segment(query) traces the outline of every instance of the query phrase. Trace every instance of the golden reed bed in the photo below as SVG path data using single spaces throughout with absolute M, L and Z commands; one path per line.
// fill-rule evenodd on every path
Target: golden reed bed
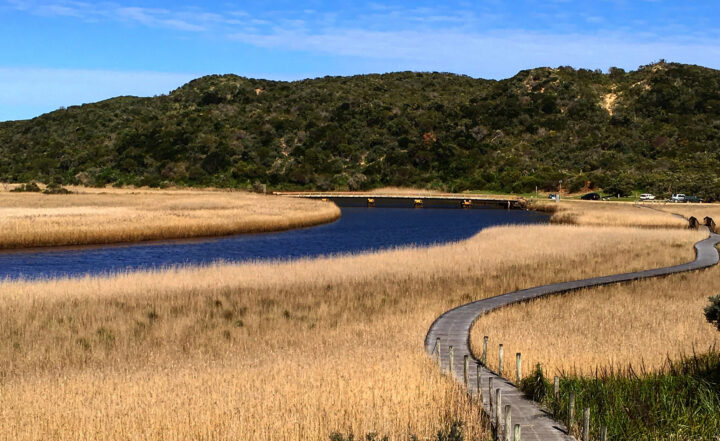
M 720 337 L 715 329 L 704 320 L 703 309 L 709 296 L 717 294 L 717 286 L 714 282 L 720 274 L 720 269 L 714 268 L 708 270 L 627 284 L 589 289 L 570 294 L 556 296 L 502 309 L 481 317 L 473 328 L 471 336 L 473 351 L 478 355 L 482 353 L 483 336 L 490 337 L 489 367 L 498 367 L 498 344 L 503 343 L 505 354 L 510 354 L 509 363 L 513 363 L 516 352 L 522 353 L 526 373 L 539 362 L 548 376 L 566 373 L 592 374 L 598 369 L 624 369 L 631 365 L 637 369 L 657 370 L 664 367 L 668 359 L 690 354 L 695 350 L 702 352 L 720 343 Z M 671 214 L 696 217 L 701 220 L 706 216 L 720 219 L 720 204 L 626 203 L 567 201 L 556 205 L 544 203 L 544 210 L 553 211 L 552 222 L 597 225 L 603 224 L 628 225 L 650 228 L 687 227 L 687 221 Z M 619 254 L 615 259 L 630 262 L 641 257 L 635 252 L 627 255 Z M 504 372 L 514 381 L 514 369 Z
M 266 196 L 243 192 L 196 190 L 148 190 L 92 189 L 77 187 L 70 189 L 76 193 L 67 195 L 47 195 L 36 193 L 22 193 L 0 192 L 0 249 L 26 248 L 30 247 L 99 244 L 171 239 L 179 239 L 274 231 L 310 226 L 332 221 L 340 217 L 340 211 L 335 205 L 316 201 Z
M 512 356 L 506 362 L 513 366 L 515 353 L 521 352 L 527 373 L 538 363 L 542 364 L 546 375 L 559 375 L 566 373 L 593 375 L 597 369 L 601 371 L 611 369 L 623 371 L 631 365 L 638 373 L 645 369 L 650 371 L 665 368 L 668 357 L 674 359 L 697 352 L 702 353 L 714 345 L 720 345 L 720 333 L 704 319 L 703 309 L 708 303 L 708 297 L 717 294 L 717 281 L 720 277 L 720 268 L 715 267 L 695 273 L 682 274 L 626 284 L 584 290 L 574 293 L 539 300 L 499 310 L 482 317 L 476 323 L 471 334 L 473 350 L 476 354 L 482 354 L 482 336 L 490 336 L 490 346 L 488 363 L 491 368 L 498 366 L 498 343 L 503 343 L 505 354 Z M 514 381 L 514 368 L 505 374 Z
M 467 436 L 488 438 L 477 408 L 469 403 L 455 382 L 442 375 L 423 351 L 423 339 L 430 324 L 442 311 L 465 302 L 539 284 L 678 263 L 692 258 L 692 245 L 703 233 L 684 230 L 647 230 L 549 225 L 491 228 L 464 242 L 430 248 L 406 249 L 328 259 L 191 268 L 73 280 L 3 283 L 0 289 L 0 383 L 0 439 L 281 440 L 325 440 L 334 431 L 362 436 L 373 431 L 399 441 L 413 434 L 427 440 L 457 420 L 464 423 Z
M 535 202 L 535 208 L 552 213 L 551 222 L 561 224 L 596 226 L 620 226 L 650 228 L 684 228 L 688 226 L 687 221 L 668 212 L 652 209 L 642 205 L 625 202 L 566 200 L 558 203 L 546 201 Z M 720 205 L 712 204 L 716 209 L 720 209 Z

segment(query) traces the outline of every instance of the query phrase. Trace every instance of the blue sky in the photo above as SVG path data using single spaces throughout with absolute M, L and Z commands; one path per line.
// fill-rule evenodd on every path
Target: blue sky
M 605 70 L 612 65 L 629 69 L 661 59 L 720 68 L 720 5 L 715 1 L 612 0 L 576 1 L 568 0 L 472 1 L 244 1 L 170 1 L 0 0 L 0 121 L 29 118 L 61 107 L 85 103 L 120 95 L 150 96 L 167 92 L 198 76 L 214 73 L 233 73 L 246 76 L 287 80 L 323 76 L 411 70 L 454 72 L 484 78 L 506 78 L 525 68 L 564 65 Z

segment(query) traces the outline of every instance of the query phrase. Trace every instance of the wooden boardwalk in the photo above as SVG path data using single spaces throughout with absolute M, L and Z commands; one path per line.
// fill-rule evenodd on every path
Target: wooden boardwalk
M 474 322 L 483 314 L 508 305 L 554 294 L 564 293 L 584 288 L 625 282 L 706 268 L 718 264 L 719 257 L 716 246 L 720 241 L 720 235 L 711 233 L 709 237 L 695 244 L 696 257 L 694 261 L 680 265 L 622 274 L 559 283 L 521 290 L 466 304 L 450 310 L 441 315 L 430 327 L 425 340 L 425 350 L 432 356 L 438 337 L 440 342 L 440 356 L 442 368 L 447 370 L 450 363 L 449 346 L 454 347 L 453 372 L 458 381 L 464 382 L 464 356 L 469 355 L 471 362 L 468 374 L 469 389 L 472 394 L 476 393 L 477 378 L 476 374 L 479 361 L 472 352 L 470 346 L 470 331 Z M 534 402 L 525 398 L 515 385 L 485 368 L 481 368 L 480 375 L 484 411 L 489 415 L 491 411 L 488 400 L 489 392 L 489 383 L 492 378 L 493 389 L 500 389 L 502 393 L 502 406 L 511 405 L 512 425 L 520 424 L 522 432 L 522 440 L 543 441 L 570 440 L 563 425 L 555 421 Z M 514 372 L 514 363 L 507 363 L 512 366 L 508 371 Z

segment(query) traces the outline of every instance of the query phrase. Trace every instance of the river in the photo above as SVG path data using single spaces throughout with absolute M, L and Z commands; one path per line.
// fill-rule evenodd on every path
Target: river
M 424 246 L 462 240 L 472 236 L 484 228 L 497 225 L 546 223 L 548 219 L 546 215 L 529 211 L 494 209 L 472 209 L 468 210 L 440 208 L 433 209 L 342 207 L 342 217 L 333 223 L 307 228 L 283 232 L 241 235 L 218 238 L 105 246 L 33 250 L 0 253 L 0 279 L 32 279 L 99 274 L 183 265 L 201 265 L 221 261 L 237 262 L 253 260 L 284 259 L 359 252 L 413 245 Z

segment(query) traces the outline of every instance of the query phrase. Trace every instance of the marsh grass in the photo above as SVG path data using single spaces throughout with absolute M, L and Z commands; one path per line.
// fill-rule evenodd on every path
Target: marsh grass
M 541 211 L 548 211 L 552 213 L 551 222 L 561 224 L 567 224 L 597 226 L 620 226 L 650 228 L 687 228 L 688 224 L 686 220 L 673 216 L 671 212 L 664 212 L 660 210 L 650 209 L 646 206 L 625 202 L 592 201 L 572 200 L 562 200 L 558 203 L 547 201 L 537 201 L 534 206 Z
M 720 268 L 714 267 L 707 270 L 596 288 L 545 298 L 499 310 L 481 317 L 476 323 L 471 334 L 474 351 L 479 354 L 483 336 L 488 335 L 493 344 L 503 343 L 506 353 L 513 354 L 521 352 L 525 366 L 534 366 L 540 362 L 548 376 L 564 374 L 593 375 L 596 369 L 613 368 L 620 370 L 629 365 L 651 371 L 663 368 L 669 356 L 676 359 L 691 353 L 694 348 L 706 348 L 713 344 L 720 344 L 720 334 L 703 316 L 708 297 L 716 293 Z M 490 351 L 488 362 L 491 367 L 497 364 L 496 351 Z
M 310 226 L 335 220 L 340 216 L 340 210 L 334 204 L 308 200 L 266 196 L 243 192 L 196 190 L 161 190 L 89 189 L 73 186 L 71 194 L 52 194 L 0 192 L 0 249 L 97 244 L 191 238 L 274 231 Z
M 490 436 L 476 408 L 454 380 L 442 375 L 421 347 L 428 327 L 441 312 L 459 304 L 513 290 L 563 280 L 678 263 L 692 258 L 692 244 L 703 235 L 698 232 L 564 226 L 493 227 L 464 242 L 429 248 L 408 248 L 362 255 L 283 262 L 186 268 L 74 279 L 0 283 L 0 351 L 0 439 L 135 439 L 152 440 L 199 439 L 288 440 L 327 439 L 334 432 L 360 439 L 370 432 L 394 440 L 435 438 L 439 432 L 461 421 L 467 440 Z M 619 254 L 633 259 L 614 259 Z
M 688 218 L 692 216 L 696 217 L 702 224 L 704 217 L 708 216 L 712 218 L 718 223 L 720 220 L 720 203 L 704 203 L 700 204 L 692 203 L 660 203 L 656 204 L 645 204 L 648 206 L 658 210 L 670 213 L 678 214 Z
M 567 421 L 570 393 L 574 392 L 576 396 L 575 415 L 581 415 L 584 408 L 591 408 L 591 438 L 598 439 L 601 425 L 607 427 L 609 439 L 626 440 L 656 440 L 679 439 L 716 440 L 720 430 L 720 353 L 712 347 L 706 353 L 682 356 L 675 361 L 668 359 L 661 369 L 648 370 L 643 367 L 628 365 L 621 369 L 611 368 L 598 369 L 592 376 L 564 375 L 560 381 L 560 392 L 558 397 L 554 396 L 552 383 L 536 372 L 522 382 L 521 389 L 530 396 L 543 397 L 541 401 L 558 420 Z M 572 427 L 573 433 L 580 434 L 581 422 L 576 420 Z
M 714 267 L 701 271 L 596 288 L 545 298 L 495 311 L 480 318 L 472 329 L 471 340 L 475 352 L 480 354 L 483 336 L 488 335 L 494 349 L 501 342 L 507 354 L 521 353 L 524 367 L 541 366 L 542 376 L 537 371 L 523 380 L 522 387 L 526 394 L 542 402 L 563 422 L 566 418 L 570 390 L 577 394 L 575 415 L 582 415 L 582 408 L 591 407 L 593 437 L 597 438 L 600 425 L 607 425 L 609 439 L 636 440 L 693 439 L 716 440 L 720 432 L 720 356 L 714 348 L 720 343 L 720 333 L 705 320 L 703 311 L 709 296 L 716 294 L 720 268 Z M 552 396 L 552 377 L 556 375 L 561 376 L 561 393 L 558 400 Z M 488 362 L 489 367 L 498 366 L 497 351 L 490 350 Z M 578 435 L 580 423 L 576 420 L 574 430 Z

